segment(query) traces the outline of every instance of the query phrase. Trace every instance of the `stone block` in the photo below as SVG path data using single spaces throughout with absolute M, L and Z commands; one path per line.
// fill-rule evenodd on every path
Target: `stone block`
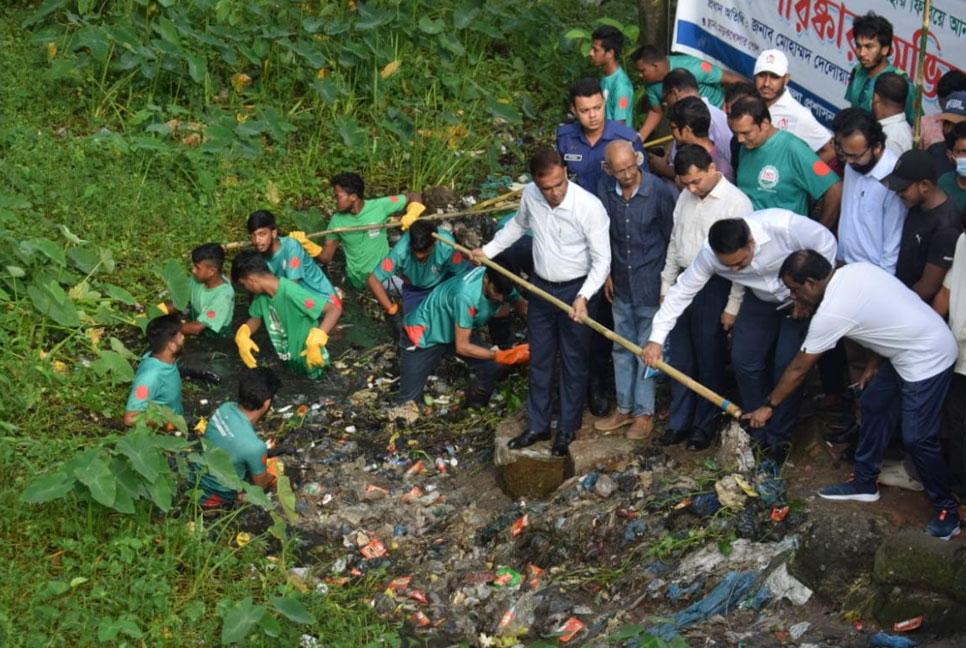
M 875 554 L 873 575 L 877 582 L 887 585 L 907 586 L 938 593 L 966 602 L 966 548 L 959 542 L 944 542 L 931 537 L 918 530 L 906 529 L 883 539 Z
M 621 436 L 595 438 L 571 442 L 567 459 L 568 475 L 579 475 L 603 468 L 614 471 L 623 470 L 633 460 L 636 442 Z
M 567 463 L 564 459 L 550 455 L 550 442 L 540 442 L 530 447 L 517 450 L 507 448 L 507 442 L 525 430 L 525 416 L 519 415 L 505 420 L 498 425 L 495 434 L 494 462 L 496 467 L 497 479 L 502 490 L 511 498 L 543 499 L 553 493 L 565 479 Z
M 884 588 L 875 605 L 874 615 L 877 622 L 887 631 L 891 631 L 894 624 L 923 616 L 921 631 L 932 635 L 944 636 L 966 631 L 966 608 L 963 604 L 936 593 L 917 591 L 910 588 Z

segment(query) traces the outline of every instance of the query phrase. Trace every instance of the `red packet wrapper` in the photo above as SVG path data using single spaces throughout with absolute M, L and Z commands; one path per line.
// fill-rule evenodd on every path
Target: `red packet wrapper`
M 770 516 L 771 520 L 776 523 L 781 522 L 788 514 L 790 509 L 787 505 L 783 507 L 773 507 Z
M 427 599 L 425 591 L 421 590 L 411 590 L 408 594 L 410 598 L 426 605 Z
M 405 473 L 405 475 L 411 475 L 426 472 L 426 468 L 422 460 L 420 459 L 411 466 Z
M 893 630 L 897 632 L 908 632 L 919 628 L 923 622 L 923 616 L 920 615 L 911 619 L 894 623 Z
M 377 539 L 372 541 L 361 549 L 361 553 L 365 558 L 370 559 L 376 558 L 385 555 L 387 551 L 383 543 Z
M 412 576 L 406 576 L 402 577 L 398 577 L 394 579 L 387 585 L 386 589 L 395 592 L 401 592 L 407 589 L 412 579 Z
M 529 526 L 528 514 L 524 514 L 524 515 L 514 522 L 511 528 L 511 533 L 513 537 L 519 536 L 523 531 L 525 527 Z
M 570 617 L 558 630 L 560 634 L 559 640 L 563 643 L 568 642 L 576 636 L 585 626 L 581 621 L 574 617 Z
M 402 496 L 401 501 L 404 503 L 409 501 L 410 499 L 422 497 L 424 493 L 418 486 L 413 486 L 411 490 Z
M 431 623 L 430 619 L 421 611 L 417 611 L 417 612 L 410 616 L 409 619 L 417 628 L 425 627 Z

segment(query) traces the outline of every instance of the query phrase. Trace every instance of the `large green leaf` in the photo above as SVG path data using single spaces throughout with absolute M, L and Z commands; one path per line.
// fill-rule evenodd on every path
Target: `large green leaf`
M 154 481 L 144 485 L 153 503 L 163 512 L 168 512 L 171 508 L 172 501 L 174 490 L 170 474 L 162 474 Z
M 169 259 L 164 264 L 160 272 L 160 276 L 165 283 L 171 298 L 172 303 L 178 310 L 183 311 L 186 307 L 190 298 L 190 280 L 184 269 L 182 262 L 176 259 Z
M 267 611 L 266 606 L 253 605 L 251 597 L 246 597 L 229 608 L 224 617 L 221 636 L 222 645 L 227 645 L 240 642 L 245 639 L 250 631 L 261 619 Z
M 33 238 L 21 242 L 20 247 L 21 252 L 29 257 L 36 252 L 40 252 L 57 265 L 62 267 L 66 265 L 66 259 L 63 246 L 48 239 L 44 238 Z
M 418 27 L 423 33 L 432 35 L 442 33 L 446 26 L 442 19 L 432 19 L 427 16 L 423 16 L 418 23 Z
M 261 106 L 258 110 L 258 115 L 261 120 L 268 124 L 270 134 L 276 142 L 284 142 L 289 133 L 295 132 L 298 128 L 293 124 L 286 120 L 281 112 L 272 106 Z
M 287 518 L 294 525 L 298 520 L 298 515 L 295 509 L 295 497 L 289 478 L 283 474 L 279 474 L 277 478 L 276 486 L 278 499 Z
M 28 295 L 37 310 L 60 325 L 67 327 L 75 327 L 80 325 L 80 317 L 70 297 L 55 280 L 47 284 L 39 283 L 36 280 L 27 287 Z
M 100 376 L 109 376 L 112 384 L 131 382 L 134 376 L 134 372 L 128 360 L 116 351 L 97 350 L 98 358 L 91 363 L 91 368 Z
M 365 145 L 367 139 L 367 135 L 359 126 L 357 120 L 353 117 L 346 118 L 340 117 L 334 120 L 335 126 L 345 145 L 351 149 L 357 149 Z
M 456 29 L 464 29 L 470 26 L 474 21 L 479 13 L 481 3 L 476 0 L 463 0 L 454 10 L 453 18 Z
M 109 466 L 100 456 L 96 456 L 89 463 L 74 470 L 74 474 L 89 490 L 94 500 L 108 507 L 113 507 L 117 491 L 116 480 Z
M 158 450 L 146 443 L 143 433 L 133 432 L 118 441 L 116 449 L 129 459 L 132 467 L 148 481 L 153 482 L 159 476 L 162 458 Z
M 339 93 L 339 89 L 336 85 L 329 77 L 325 79 L 321 80 L 316 79 L 311 85 L 319 97 L 328 105 L 333 105 L 338 97 Z
M 62 470 L 45 475 L 31 482 L 21 494 L 19 498 L 21 502 L 32 503 L 42 503 L 61 497 L 70 491 L 76 481 L 73 475 Z
M 211 475 L 226 488 L 238 491 L 244 489 L 244 482 L 239 478 L 232 462 L 228 454 L 222 448 L 214 447 L 205 441 L 202 442 L 205 447 L 204 456 L 205 462 Z
M 100 255 L 88 248 L 84 247 L 73 247 L 68 249 L 66 254 L 76 268 L 85 273 L 91 273 L 100 264 Z
M 207 57 L 203 54 L 189 54 L 186 55 L 188 66 L 189 75 L 193 81 L 200 84 L 204 82 L 207 76 Z
M 269 599 L 272 608 L 279 612 L 291 621 L 301 624 L 316 624 L 316 619 L 303 604 L 293 597 L 285 596 L 270 596 Z
M 507 121 L 511 123 L 518 123 L 522 120 L 520 112 L 516 108 L 510 104 L 505 104 L 495 100 L 491 97 L 487 97 L 486 102 L 486 107 L 493 116 Z
M 69 0 L 47 0 L 20 25 L 25 29 L 44 20 L 49 15 L 59 10 L 68 4 Z

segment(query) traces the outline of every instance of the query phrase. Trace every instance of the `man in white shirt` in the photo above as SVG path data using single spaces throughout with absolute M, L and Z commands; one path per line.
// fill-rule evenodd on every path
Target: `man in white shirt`
M 906 77 L 890 72 L 879 75 L 876 79 L 871 107 L 872 111 L 882 127 L 886 137 L 886 147 L 898 156 L 912 148 L 913 144 L 913 136 L 912 129 L 905 116 L 905 106 L 910 89 L 909 84 Z
M 661 279 L 661 296 L 662 300 L 684 270 L 690 265 L 701 249 L 713 224 L 721 219 L 747 216 L 753 211 L 750 199 L 721 174 L 706 148 L 695 144 L 685 144 L 680 147 L 675 158 L 675 172 L 683 189 L 677 200 L 673 214 L 673 227 Z M 713 276 L 695 296 L 692 302 L 682 313 L 669 335 L 670 355 L 669 364 L 718 393 L 724 389 L 724 372 L 727 350 L 726 332 L 733 324 L 739 308 L 743 290 L 740 286 L 734 286 L 734 298 L 729 300 L 732 283 L 722 277 Z M 672 381 L 670 414 L 667 431 L 657 442 L 663 445 L 677 444 L 686 439 L 688 450 L 699 450 L 707 447 L 715 437 L 714 418 L 716 410 L 713 405 L 676 381 Z
M 560 415 L 558 429 L 551 451 L 554 456 L 564 456 L 581 422 L 587 388 L 590 337 L 591 329 L 580 323 L 580 317 L 595 312 L 600 290 L 610 271 L 611 257 L 608 216 L 599 199 L 568 179 L 562 156 L 553 149 L 541 148 L 530 158 L 529 169 L 534 180 L 523 191 L 518 212 L 485 246 L 472 251 L 472 259 L 493 258 L 531 230 L 533 235 L 534 284 L 574 307 L 569 317 L 554 305 L 542 300 L 533 300 L 528 309 L 528 333 L 531 353 L 528 402 L 529 425 L 526 431 L 509 442 L 510 448 L 522 448 L 550 438 L 550 421 L 555 360 L 560 356 Z
M 784 209 L 773 208 L 753 212 L 745 217 L 719 220 L 710 227 L 707 239 L 694 259 L 668 291 L 653 322 L 651 336 L 642 353 L 643 360 L 652 367 L 661 360 L 663 343 L 681 315 L 713 276 L 718 275 L 746 288 L 733 330 L 732 359 L 744 409 L 749 410 L 762 405 L 784 369 L 796 353 L 807 329 L 803 314 L 793 309 L 789 315 L 783 304 L 790 306 L 789 291 L 776 274 L 790 252 L 805 248 L 818 249 L 832 264 L 836 251 L 835 239 L 829 230 L 817 222 Z M 756 434 L 757 441 L 770 451 L 775 460 L 783 462 L 802 391 L 797 390 L 776 412 L 770 423 Z
M 899 157 L 886 146 L 886 137 L 880 124 L 870 112 L 860 108 L 846 108 L 838 114 L 833 122 L 836 153 L 845 163 L 840 220 L 838 230 L 838 251 L 836 260 L 840 263 L 868 262 L 878 266 L 894 275 L 900 246 L 902 230 L 907 210 L 900 197 L 882 182 L 892 171 Z
M 945 276 L 943 286 L 934 298 L 933 307 L 941 317 L 948 317 L 948 324 L 958 344 L 958 358 L 955 365 L 948 394 L 943 409 L 943 438 L 948 439 L 948 452 L 951 486 L 952 490 L 961 497 L 966 497 L 966 234 L 961 234 L 957 241 L 952 267 Z
M 859 385 L 866 388 L 861 398 L 862 424 L 855 456 L 854 478 L 844 483 L 822 488 L 817 493 L 825 499 L 873 502 L 880 498 L 876 480 L 881 466 L 882 454 L 896 427 L 901 428 L 904 445 L 914 461 L 918 475 L 937 514 L 925 529 L 928 534 L 946 540 L 959 533 L 959 517 L 940 447 L 940 414 L 958 352 L 956 341 L 942 319 L 896 277 L 869 263 L 856 263 L 834 270 L 827 257 L 807 248 L 789 255 L 778 272 L 791 291 L 797 309 L 813 315 L 801 349 L 783 374 L 765 405 L 748 415 L 754 428 L 765 426 L 786 400 L 799 390 L 811 367 L 844 336 L 873 352 Z
M 787 86 L 789 82 L 788 60 L 784 53 L 776 49 L 770 49 L 762 52 L 756 61 L 754 69 L 754 83 L 759 93 L 766 102 L 773 126 L 781 130 L 785 130 L 805 141 L 821 160 L 830 165 L 835 158 L 830 132 L 820 124 L 812 112 L 796 100 Z

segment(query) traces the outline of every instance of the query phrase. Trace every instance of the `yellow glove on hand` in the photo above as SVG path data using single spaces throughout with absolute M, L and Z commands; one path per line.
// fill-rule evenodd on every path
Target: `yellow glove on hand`
M 305 348 L 300 355 L 306 358 L 306 363 L 309 369 L 326 366 L 322 353 L 322 348 L 327 344 L 328 336 L 325 331 L 314 326 L 309 332 L 305 342 Z
M 426 209 L 424 204 L 416 202 L 409 202 L 405 212 L 400 221 L 402 230 L 405 231 L 413 224 Z
M 256 368 L 257 362 L 253 355 L 253 351 L 257 353 L 260 349 L 251 338 L 252 332 L 247 324 L 243 324 L 239 328 L 235 336 L 235 342 L 238 348 L 239 356 L 247 368 Z
M 197 422 L 193 429 L 200 437 L 205 435 L 208 423 L 207 419 L 204 417 L 200 417 Z
M 289 233 L 289 237 L 299 242 L 307 254 L 313 258 L 322 253 L 322 247 L 307 238 L 305 232 L 301 231 L 294 231 Z
M 166 315 L 170 314 L 170 311 L 166 303 L 162 302 L 162 303 L 157 304 L 156 308 L 164 314 Z

